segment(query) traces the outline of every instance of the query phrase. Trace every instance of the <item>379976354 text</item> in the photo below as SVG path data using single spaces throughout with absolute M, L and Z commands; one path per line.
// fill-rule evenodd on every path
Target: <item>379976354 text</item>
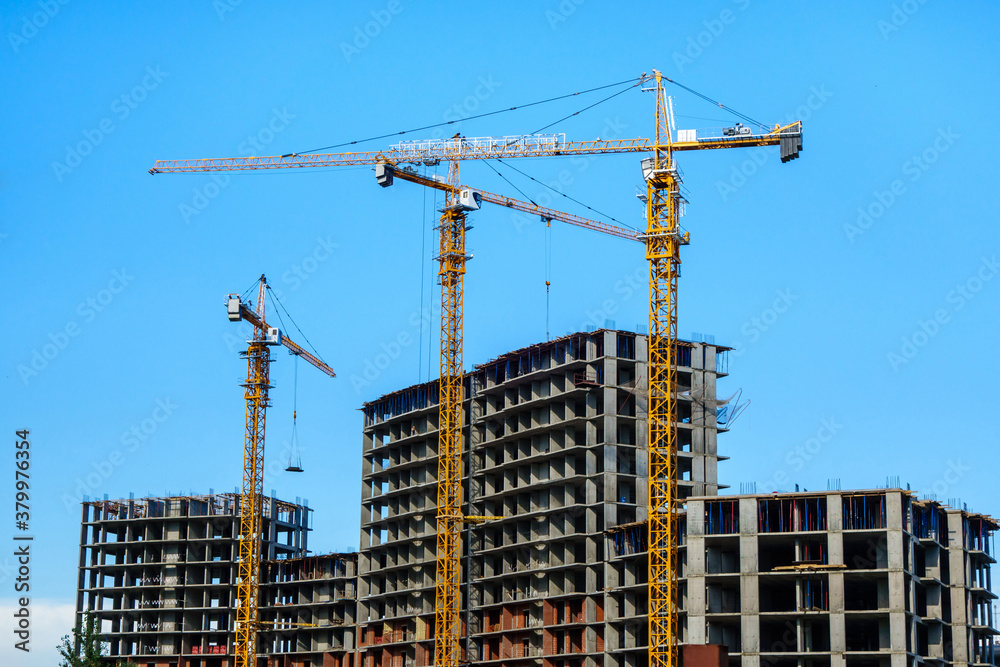
M 28 437 L 28 429 L 15 432 L 14 473 L 14 526 L 16 530 L 13 539 L 13 550 L 18 569 L 14 582 L 17 604 L 14 613 L 14 623 L 15 649 L 30 652 L 30 571 L 32 535 L 26 534 L 30 526 L 30 469 L 31 447 Z

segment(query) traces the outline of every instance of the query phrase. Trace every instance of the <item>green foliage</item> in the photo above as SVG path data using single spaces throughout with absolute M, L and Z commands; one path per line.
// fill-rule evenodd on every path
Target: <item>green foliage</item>
M 62 639 L 62 643 L 57 647 L 62 658 L 59 667 L 114 667 L 132 667 L 132 663 L 125 661 L 117 661 L 113 663 L 107 658 L 102 655 L 103 639 L 97 629 L 97 619 L 87 611 L 84 616 L 82 627 L 78 625 L 72 629 L 72 635 L 65 635 Z M 75 650 L 75 646 L 79 646 L 79 651 Z

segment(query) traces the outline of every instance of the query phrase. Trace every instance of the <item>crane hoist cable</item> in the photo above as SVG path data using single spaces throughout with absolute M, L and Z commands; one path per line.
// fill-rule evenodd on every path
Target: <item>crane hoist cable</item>
M 642 84 L 641 80 L 603 99 L 598 101 L 562 118 L 540 128 L 529 134 L 538 134 L 547 129 L 561 122 L 578 115 L 583 112 L 595 107 Z
M 372 141 L 449 125 L 469 120 L 473 120 L 539 105 L 620 85 L 632 82 L 635 78 L 630 78 L 625 80 L 588 89 L 511 107 L 439 123 L 393 132 L 371 137 L 298 152 L 288 155 L 299 155 L 313 153 Z M 640 81 L 633 85 L 638 85 Z
M 426 247 L 427 226 L 426 222 L 427 210 L 426 200 L 427 188 L 422 188 L 422 208 L 421 231 L 420 264 L 420 301 L 418 355 L 418 374 L 417 379 L 419 384 L 421 380 L 423 369 L 423 345 L 424 323 L 425 285 L 426 258 L 427 254 Z
M 487 166 L 502 179 L 505 181 L 528 201 L 537 207 L 539 205 L 512 182 L 497 170 L 488 160 L 483 160 L 484 164 Z
M 632 227 L 618 220 L 612 216 L 605 214 L 582 202 L 537 179 L 506 162 L 497 158 L 496 162 L 519 173 L 530 180 L 543 186 L 565 198 L 578 204 L 598 215 L 608 219 L 618 224 L 632 228 Z M 537 205 L 534 201 L 530 202 Z
M 663 76 L 662 78 L 667 81 L 689 92 L 706 101 L 735 115 L 739 118 L 753 124 L 766 130 L 769 129 L 766 125 L 738 111 L 693 89 L 667 77 Z
M 551 228 L 551 220 L 546 220 L 545 239 L 545 276 L 546 298 L 546 341 L 551 340 L 550 333 L 550 296 L 551 274 L 551 253 L 552 249 Z
M 291 315 L 273 292 L 268 285 L 268 294 L 271 298 L 273 303 L 283 311 L 300 335 L 302 340 L 304 341 L 319 360 L 326 364 L 321 355 L 311 343 L 294 320 Z M 281 311 L 275 311 L 278 315 L 279 319 L 284 329 L 284 324 L 280 312 Z
M 297 399 L 298 367 L 299 355 L 295 355 L 294 368 L 293 399 L 293 417 L 288 464 L 285 470 L 287 472 L 303 472 L 301 457 L 298 447 L 297 424 Z

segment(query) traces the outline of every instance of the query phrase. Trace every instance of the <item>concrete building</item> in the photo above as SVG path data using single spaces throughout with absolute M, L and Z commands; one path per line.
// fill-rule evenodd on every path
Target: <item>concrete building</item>
M 996 562 L 993 535 L 999 526 L 993 518 L 918 499 L 902 489 L 691 498 L 687 501 L 682 579 L 684 642 L 727 644 L 731 666 L 820 667 L 911 667 L 918 664 L 992 665 L 995 659 L 990 566 Z M 639 523 L 612 529 L 608 534 L 608 637 L 618 639 L 609 649 L 606 667 L 645 665 L 645 525 Z
M 466 376 L 463 432 L 466 442 L 464 512 L 505 518 L 467 530 L 464 545 L 463 624 L 469 629 L 465 657 L 475 663 L 504 665 L 527 661 L 553 667 L 593 667 L 603 662 L 605 622 L 604 531 L 616 525 L 646 518 L 646 338 L 630 332 L 603 330 L 572 335 L 505 354 L 476 368 Z M 422 667 L 431 663 L 433 651 L 437 458 L 437 383 L 431 382 L 390 394 L 364 406 L 362 511 L 358 617 L 364 667 Z M 681 495 L 714 495 L 718 490 L 717 418 L 716 379 L 724 374 L 725 348 L 699 343 L 680 343 L 678 349 L 682 395 L 679 408 Z
M 890 489 L 720 496 L 718 434 L 726 431 L 734 408 L 717 399 L 717 381 L 726 375 L 726 347 L 685 341 L 678 346 L 680 494 L 687 500 L 681 523 L 681 622 L 684 643 L 727 645 L 730 667 L 889 667 L 997 665 L 990 568 L 995 561 L 996 520 Z M 572 335 L 512 352 L 475 367 L 465 378 L 464 513 L 504 517 L 464 530 L 462 610 L 464 660 L 489 667 L 644 667 L 647 639 L 646 522 L 646 338 L 631 332 L 603 330 Z M 310 556 L 306 550 L 307 508 L 271 500 L 265 522 L 268 558 L 261 575 L 262 651 L 269 651 L 267 667 L 425 667 L 433 662 L 437 473 L 437 384 L 432 381 L 395 392 L 364 405 L 360 552 Z M 84 503 L 78 610 L 95 610 L 117 653 L 143 665 L 231 665 L 237 496 L 223 496 Z
M 466 660 L 501 667 L 535 664 L 545 667 L 638 667 L 646 664 L 646 337 L 625 332 L 605 330 L 578 334 L 509 353 L 474 368 L 465 381 L 465 512 L 505 518 L 465 530 L 463 602 Z M 723 402 L 716 399 L 716 382 L 725 375 L 727 347 L 683 342 L 678 349 L 680 494 L 688 500 L 682 525 L 682 622 L 684 642 L 727 644 L 732 667 L 907 667 L 921 663 L 985 665 L 994 661 L 989 567 L 993 562 L 994 519 L 918 499 L 902 489 L 719 497 L 717 433 L 725 431 Z M 365 406 L 362 541 L 359 563 L 359 647 L 364 667 L 424 667 L 433 653 L 437 417 L 436 384 L 428 383 L 397 391 Z
M 231 664 L 232 636 L 239 529 L 239 494 L 213 495 L 83 502 L 77 604 L 78 615 L 88 610 L 96 616 L 113 657 L 126 657 L 141 666 L 216 667 Z M 270 498 L 263 498 L 262 557 L 269 559 L 293 559 L 306 553 L 310 508 Z

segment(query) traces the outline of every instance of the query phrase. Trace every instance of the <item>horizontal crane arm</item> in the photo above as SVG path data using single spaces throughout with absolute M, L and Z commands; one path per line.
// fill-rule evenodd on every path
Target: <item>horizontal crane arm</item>
M 286 336 L 282 334 L 281 339 L 281 344 L 288 348 L 292 354 L 299 356 L 321 371 L 331 377 L 336 377 L 336 374 L 329 366 L 297 344 Z M 240 313 L 243 319 L 247 320 L 250 324 L 259 329 L 266 329 L 268 325 L 259 318 L 256 312 L 245 305 L 240 303 Z
M 563 135 L 520 135 L 509 137 L 453 138 L 449 139 L 403 142 L 383 151 L 249 157 L 178 160 L 158 160 L 149 172 L 153 174 L 161 173 L 208 172 L 373 165 L 378 163 L 435 165 L 446 161 L 499 159 L 569 155 L 649 152 L 655 149 L 655 141 L 643 138 L 566 142 Z M 679 151 L 775 145 L 796 133 L 801 137 L 801 122 L 795 122 L 767 133 L 671 142 L 672 149 Z
M 671 150 L 676 151 L 735 148 L 782 145 L 782 162 L 794 159 L 802 148 L 802 125 L 800 120 L 784 126 L 776 126 L 774 130 L 763 134 L 749 134 L 715 137 L 696 138 L 691 140 L 687 139 L 683 130 L 678 134 L 686 140 L 671 142 Z
M 454 139 L 403 143 L 388 150 L 351 153 L 317 154 L 256 157 L 195 159 L 189 160 L 157 160 L 150 174 L 166 173 L 236 171 L 320 167 L 372 165 L 382 162 L 394 164 L 436 164 L 445 161 L 479 159 L 499 159 L 521 157 L 543 157 L 559 155 L 646 152 L 652 150 L 653 144 L 649 139 L 603 140 L 568 142 L 548 138 L 559 135 L 536 135 L 543 138 L 535 138 L 525 137 L 510 138 Z
M 523 212 L 539 216 L 545 219 L 557 220 L 580 227 L 635 241 L 644 242 L 643 238 L 638 231 L 592 220 L 500 195 L 473 188 L 480 195 L 481 200 Z M 394 176 L 398 178 L 453 194 L 457 193 L 456 188 L 448 183 L 424 176 L 416 173 L 407 168 L 401 169 L 395 169 L 390 165 L 386 165 L 386 169 Z

